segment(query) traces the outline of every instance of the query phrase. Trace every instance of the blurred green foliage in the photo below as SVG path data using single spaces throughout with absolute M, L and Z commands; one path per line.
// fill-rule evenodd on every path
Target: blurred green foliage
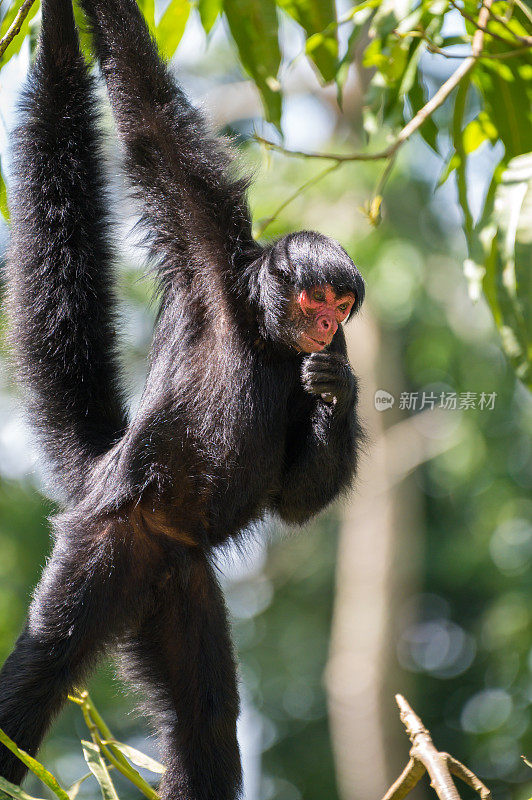
M 410 290 L 399 303 L 409 303 L 407 318 L 391 330 L 397 351 L 404 354 L 403 364 L 410 391 L 496 392 L 494 410 L 469 409 L 457 414 L 452 448 L 426 465 L 416 476 L 424 497 L 426 528 L 423 595 L 417 599 L 418 617 L 410 622 L 406 613 L 404 627 L 397 644 L 400 665 L 418 674 L 415 706 L 441 749 L 457 754 L 490 785 L 497 798 L 526 797 L 530 795 L 530 773 L 519 757 L 532 751 L 530 712 L 532 656 L 532 404 L 528 393 L 515 378 L 495 341 L 486 309 L 472 310 L 455 261 L 449 257 L 442 239 L 413 258 L 404 250 L 403 269 L 411 273 Z M 387 245 L 384 237 L 378 241 L 389 263 L 391 253 L 401 253 L 396 238 Z M 396 203 L 401 204 L 402 187 L 395 183 Z M 384 326 L 388 307 L 379 301 Z M 381 259 L 373 251 L 371 260 L 379 266 Z M 518 789 L 520 782 L 528 782 L 528 788 Z M 414 246 L 415 233 L 407 243 Z
M 393 648 L 397 654 L 390 685 L 400 687 L 402 670 L 411 674 L 417 695 L 409 697 L 440 748 L 454 753 L 486 780 L 498 800 L 526 799 L 531 793 L 530 774 L 519 755 L 532 752 L 530 709 L 532 661 L 532 401 L 504 357 L 485 304 L 473 304 L 460 268 L 461 246 L 457 228 L 452 227 L 425 183 L 408 181 L 400 174 L 390 183 L 386 219 L 376 232 L 364 235 L 360 216 L 353 211 L 373 177 L 369 167 L 357 184 L 338 171 L 287 209 L 275 224 L 275 235 L 298 226 L 319 224 L 342 239 L 367 276 L 369 304 L 379 320 L 384 338 L 382 349 L 404 374 L 403 390 L 420 398 L 423 393 L 496 393 L 494 409 L 452 410 L 451 448 L 417 471 L 414 479 L 423 498 L 426 540 L 420 590 L 395 612 L 398 620 Z M 275 641 L 279 654 L 272 674 L 282 674 L 285 689 L 296 659 L 291 650 L 314 628 L 313 643 L 306 642 L 307 665 L 297 664 L 309 677 L 301 697 L 306 698 L 326 660 L 323 624 L 329 615 L 333 579 L 334 521 L 329 517 L 312 529 L 321 555 L 311 562 L 312 583 L 305 609 L 295 623 L 293 597 L 306 588 L 296 582 L 299 569 L 306 575 L 305 562 L 293 556 L 294 543 L 278 544 L 272 554 L 273 603 L 257 618 L 257 637 L 246 646 L 263 669 L 264 650 Z M 325 792 L 310 765 L 308 776 L 301 773 L 301 764 L 321 750 L 312 736 L 327 737 L 325 708 L 320 721 L 285 703 L 281 689 L 272 713 L 270 694 L 262 694 L 270 679 L 266 674 L 257 686 L 256 703 L 274 723 L 276 734 L 263 762 L 275 787 L 275 799 L 335 797 L 334 781 Z M 293 163 L 282 173 L 276 166 L 277 186 L 259 186 L 254 195 L 259 213 L 286 179 L 291 183 Z M 285 569 L 296 576 L 295 586 L 276 574 L 275 563 L 285 557 Z M 278 619 L 292 631 L 290 638 L 275 633 Z M 320 768 L 326 776 L 331 768 L 325 751 L 321 751 Z M 303 554 L 317 545 L 311 540 L 301 542 Z M 392 377 L 381 371 L 383 389 Z M 416 159 L 424 152 L 416 148 L 410 159 Z M 279 774 L 289 785 L 276 785 Z
M 366 153 L 380 153 L 385 166 L 375 190 L 368 189 L 367 211 L 375 225 L 380 219 L 382 195 L 407 120 L 420 112 L 429 98 L 423 55 L 428 52 L 441 54 L 457 77 L 456 86 L 444 108 L 429 110 L 419 131 L 429 146 L 444 159 L 441 182 L 455 170 L 468 252 L 463 266 L 473 295 L 483 290 L 499 328 L 503 346 L 520 379 L 532 386 L 532 281 L 530 267 L 532 252 L 528 222 L 532 197 L 532 8 L 527 0 L 459 0 L 362 0 L 339 12 L 334 0 L 198 0 L 197 5 L 187 0 L 140 0 L 140 5 L 151 30 L 166 58 L 174 55 L 194 8 L 207 35 L 221 15 L 225 18 L 243 70 L 254 82 L 262 99 L 266 119 L 281 130 L 285 75 L 290 71 L 283 56 L 283 20 L 286 14 L 300 26 L 304 40 L 300 57 L 306 58 L 323 84 L 335 83 L 340 107 L 350 65 L 360 64 L 367 73 L 360 78 L 364 88 L 363 125 L 367 141 Z M 472 154 L 487 143 L 495 148 L 489 186 L 474 214 L 470 206 L 471 182 L 469 163 Z M 34 26 L 38 2 L 33 3 L 18 32 L 0 57 L 0 68 L 19 52 L 26 35 L 35 44 Z M 5 8 L 0 27 L 0 37 L 6 37 L 23 3 L 15 0 Z M 482 39 L 480 55 L 469 70 L 459 74 L 480 26 Z M 0 176 L 0 212 L 7 216 L 8 206 L 4 180 Z M 86 50 L 89 46 L 85 33 L 81 42 Z
M 335 776 L 330 744 L 323 680 L 323 672 L 327 656 L 334 590 L 333 577 L 337 543 L 338 521 L 334 514 L 329 514 L 305 530 L 305 535 L 275 542 L 270 549 L 268 561 L 262 577 L 273 589 L 271 601 L 263 611 L 250 619 L 235 619 L 235 636 L 243 667 L 244 681 L 256 707 L 264 717 L 264 744 L 266 748 L 263 759 L 262 797 L 282 798 L 301 797 L 311 800 L 327 797 L 331 800 L 336 796 Z M 243 583 L 229 590 L 229 603 L 232 608 L 232 594 L 243 590 Z M 252 577 L 247 583 L 251 591 L 256 591 Z
M 529 719 L 532 663 L 531 574 L 532 548 L 532 403 L 505 358 L 484 302 L 472 303 L 460 266 L 462 246 L 458 230 L 440 209 L 447 207 L 425 182 L 406 177 L 421 152 L 417 143 L 390 182 L 386 216 L 380 228 L 371 231 L 358 209 L 376 174 L 373 166 L 337 171 L 292 204 L 271 226 L 273 236 L 300 227 L 317 227 L 340 238 L 362 268 L 367 279 L 369 305 L 377 318 L 384 338 L 383 350 L 400 365 L 406 392 L 496 392 L 494 410 L 453 411 L 452 447 L 414 475 L 423 500 L 426 541 L 421 587 L 397 613 L 395 669 L 399 686 L 402 672 L 410 673 L 416 694 L 409 697 L 438 744 L 466 762 L 494 789 L 495 800 L 527 800 L 527 772 L 518 756 L 532 753 L 532 737 Z M 267 800 L 318 800 L 337 797 L 322 678 L 326 661 L 334 584 L 337 520 L 333 513 L 317 521 L 305 533 L 271 543 L 265 569 L 227 587 L 245 690 L 261 718 L 263 756 L 260 798 Z M 8 652 L 23 620 L 28 599 L 49 545 L 44 516 L 50 509 L 28 482 L 4 481 L 0 485 L 0 608 L 2 656 Z M 122 314 L 129 333 L 125 361 L 130 382 L 137 384 L 151 333 L 145 305 L 149 281 L 139 281 L 135 270 L 126 265 L 120 280 L 127 299 Z M 121 695 L 111 664 L 90 684 L 96 701 L 119 738 L 155 754 L 146 741 L 146 724 L 128 712 L 133 703 Z M 84 773 L 78 740 L 84 736 L 83 725 L 69 708 L 43 749 L 42 760 L 66 786 Z M 308 178 L 317 167 L 275 157 L 256 182 L 251 196 L 256 218 L 266 217 L 297 179 Z M 136 794 L 119 776 L 115 781 L 123 800 Z M 80 797 L 94 796 L 89 780 L 80 788 Z
M 496 317 L 506 351 L 524 379 L 523 358 L 531 307 L 529 125 L 530 55 L 524 51 L 511 60 L 491 58 L 478 65 L 459 96 L 421 127 L 422 138 L 402 153 L 388 183 L 382 225 L 373 231 L 359 210 L 381 176 L 379 166 L 348 162 L 276 215 L 279 200 L 320 172 L 322 164 L 268 155 L 250 198 L 256 219 L 269 220 L 268 236 L 303 227 L 317 228 L 340 239 L 361 266 L 368 283 L 368 303 L 383 332 L 383 349 L 397 365 L 406 392 L 495 392 L 494 409 L 451 411 L 451 448 L 417 471 L 414 478 L 422 500 L 426 540 L 420 586 L 397 612 L 395 675 L 409 674 L 416 693 L 409 698 L 433 734 L 434 741 L 467 763 L 494 789 L 495 800 L 525 800 L 531 794 L 520 753 L 532 754 L 530 715 L 532 660 L 532 404 L 503 352 L 491 318 Z M 334 513 L 321 518 L 300 536 L 271 543 L 264 569 L 232 583 L 228 589 L 245 690 L 261 718 L 262 766 L 261 800 L 333 800 L 337 796 L 322 679 L 326 659 L 334 586 L 334 564 L 338 527 Z M 360 41 L 372 76 L 365 113 L 366 130 L 380 143 L 426 101 L 429 93 L 420 50 L 431 44 L 463 53 L 473 31 L 451 38 L 441 26 L 449 3 L 416 3 L 398 31 L 398 4 L 372 1 L 356 6 L 341 28 L 350 26 L 349 49 L 343 52 L 336 25 L 323 25 L 329 4 L 278 3 L 305 30 L 305 46 L 322 78 L 329 81 L 334 58 L 340 87 Z M 7 655 L 21 627 L 31 592 L 50 546 L 45 521 L 52 505 L 42 500 L 32 479 L 10 479 L 4 455 L 21 444 L 7 440 L 3 414 L 0 432 L 0 657 Z M 152 318 L 145 306 L 148 286 L 127 261 L 121 272 L 127 340 L 124 354 L 129 385 L 135 390 L 141 383 Z M 273 120 L 279 112 L 278 51 L 237 39 L 252 30 L 228 3 L 223 4 L 243 65 L 254 77 Z M 143 722 L 130 712 L 132 703 L 121 696 L 112 665 L 107 664 L 91 685 L 95 700 L 119 738 L 154 753 Z M 43 749 L 42 759 L 67 786 L 85 771 L 78 741 L 87 734 L 75 709 L 67 709 Z M 190 9 L 185 3 L 170 3 L 166 22 L 147 1 L 142 7 L 167 53 L 176 45 Z M 267 41 L 280 33 L 273 20 L 279 9 L 258 1 L 245 4 L 258 17 Z M 488 172 L 502 159 L 485 194 L 472 168 L 479 151 L 489 149 Z M 456 172 L 434 195 L 429 146 L 447 156 L 443 176 Z M 198 9 L 204 30 L 211 31 L 222 8 L 222 0 L 199 0 Z M 506 4 L 514 12 L 508 24 L 519 35 L 530 29 L 520 3 Z M 457 184 L 463 225 L 453 217 L 452 180 Z M 3 404 L 15 412 L 12 386 L 5 384 L 0 395 Z M 121 800 L 138 796 L 118 777 L 116 783 Z M 505 46 L 493 37 L 485 41 L 493 57 Z M 93 779 L 80 788 L 80 797 L 95 796 Z M 478 14 L 477 4 L 466 3 L 467 13 Z M 352 130 L 346 143 L 354 149 Z

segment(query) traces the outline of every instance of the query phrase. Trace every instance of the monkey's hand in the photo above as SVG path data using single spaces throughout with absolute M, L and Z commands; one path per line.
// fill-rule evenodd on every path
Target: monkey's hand
M 347 411 L 353 404 L 356 397 L 357 389 L 356 379 L 345 356 L 335 353 L 312 353 L 304 360 L 301 373 L 303 389 L 310 394 L 319 396 L 323 402 L 333 405 L 337 411 Z

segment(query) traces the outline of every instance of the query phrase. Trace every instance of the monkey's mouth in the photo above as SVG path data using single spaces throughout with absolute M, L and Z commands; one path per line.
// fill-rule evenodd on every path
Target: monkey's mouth
M 320 350 L 322 350 L 331 343 L 323 340 L 318 340 L 312 337 L 307 334 L 302 334 L 302 338 L 306 340 L 314 347 L 318 346 Z

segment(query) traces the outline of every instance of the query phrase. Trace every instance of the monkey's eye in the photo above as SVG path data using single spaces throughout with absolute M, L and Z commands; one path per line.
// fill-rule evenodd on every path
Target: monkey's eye
M 341 313 L 345 313 L 348 309 L 349 308 L 349 304 L 350 303 L 346 302 L 338 306 L 338 308 Z
M 320 302 L 324 302 L 326 298 L 325 296 L 325 292 L 324 291 L 320 289 L 316 289 L 313 293 L 313 299 L 316 301 Z

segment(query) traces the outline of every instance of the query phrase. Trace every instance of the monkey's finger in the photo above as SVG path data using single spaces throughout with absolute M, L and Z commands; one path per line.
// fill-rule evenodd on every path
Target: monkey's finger
M 308 374 L 311 374 L 312 376 L 321 375 L 327 375 L 332 377 L 347 378 L 349 374 L 346 370 L 342 369 L 338 369 L 337 365 L 323 365 L 313 365 L 304 371 Z
M 321 383 L 314 383 L 310 386 L 305 387 L 306 391 L 312 394 L 318 395 L 325 394 L 330 394 L 335 395 L 339 393 L 337 387 L 329 382 L 323 382 Z
M 348 386 L 350 382 L 348 375 L 332 370 L 320 370 L 322 369 L 310 372 L 305 378 L 313 383 L 320 382 L 328 382 L 342 386 Z
M 338 373 L 347 373 L 348 369 L 347 365 L 344 365 L 336 361 L 322 360 L 317 361 L 312 361 L 303 365 L 302 371 L 303 373 L 307 372 L 324 371 Z

